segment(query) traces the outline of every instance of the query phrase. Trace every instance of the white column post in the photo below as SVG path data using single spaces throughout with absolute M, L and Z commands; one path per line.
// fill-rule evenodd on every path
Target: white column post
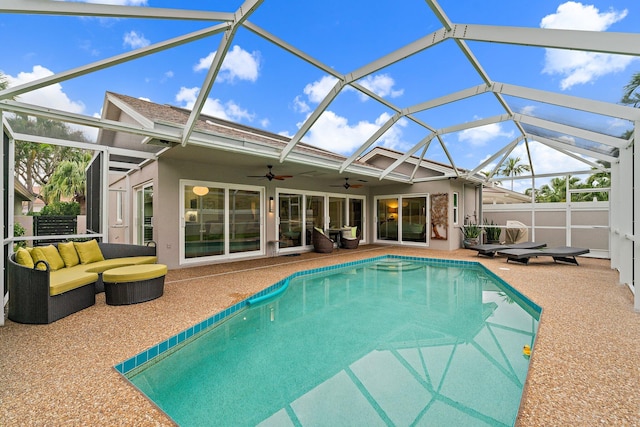
M 640 198 L 638 194 L 640 190 L 640 172 L 635 167 L 635 141 L 640 130 L 640 121 L 635 121 L 634 128 L 634 142 L 629 149 L 631 161 L 630 168 L 633 174 L 633 188 L 631 194 L 633 206 L 632 231 L 633 235 L 632 248 L 632 252 L 628 255 L 632 260 L 631 285 L 634 292 L 634 310 L 640 312 L 640 292 L 636 286 L 635 277 L 640 268 L 640 242 L 638 239 L 638 233 L 635 226 L 639 224 L 640 218 Z

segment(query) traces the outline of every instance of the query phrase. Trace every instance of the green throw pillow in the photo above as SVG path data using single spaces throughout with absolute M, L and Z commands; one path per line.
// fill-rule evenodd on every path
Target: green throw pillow
M 317 227 L 314 227 L 315 230 L 324 235 L 324 231 L 321 229 Z
M 27 267 L 31 269 L 33 269 L 34 265 L 33 257 L 32 259 L 30 252 L 25 249 L 20 248 L 16 253 L 15 259 L 18 264 Z
M 49 246 L 36 247 L 32 250 L 31 255 L 35 264 L 38 261 L 46 261 L 49 265 L 51 271 L 55 271 L 64 268 L 65 264 L 57 250 L 55 246 L 51 245 L 47 245 Z M 41 270 L 46 270 L 46 265 L 40 264 L 36 267 Z
M 69 268 L 74 266 L 80 264 L 80 260 L 78 254 L 76 250 L 73 242 L 67 242 L 65 243 L 58 243 L 58 249 L 59 253 L 64 262 L 65 266 Z
M 85 242 L 74 242 L 74 246 L 77 252 L 81 264 L 88 264 L 94 262 L 103 261 L 104 259 L 103 255 L 96 240 L 92 240 Z
M 357 238 L 357 227 L 351 227 L 351 237 L 355 238 L 356 236 Z

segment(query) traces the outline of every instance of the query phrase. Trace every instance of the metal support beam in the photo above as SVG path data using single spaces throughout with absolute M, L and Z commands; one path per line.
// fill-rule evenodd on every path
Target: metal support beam
M 337 96 L 345 85 L 344 80 L 338 80 L 334 86 L 303 124 L 298 131 L 282 151 L 280 155 L 280 162 L 282 163 L 297 144 L 324 112 L 328 106 Z
M 129 52 L 101 60 L 97 61 L 93 63 L 55 74 L 0 91 L 0 99 L 9 99 L 21 94 L 84 75 L 107 68 L 139 58 L 197 40 L 202 39 L 221 32 L 228 28 L 228 24 L 221 24 L 216 26 L 197 31 L 192 33 L 171 39 Z
M 388 120 L 363 144 L 348 158 L 342 164 L 339 169 L 340 174 L 352 163 L 368 148 L 374 143 L 387 131 L 401 118 L 401 114 L 395 114 Z
M 196 122 L 199 118 L 207 98 L 210 92 L 237 30 L 242 24 L 259 6 L 265 0 L 246 0 L 238 9 L 234 15 L 234 19 L 230 28 L 226 30 L 221 40 L 212 63 L 201 87 L 194 105 L 185 125 L 181 141 L 181 145 L 185 147 L 193 131 Z
M 452 37 L 457 39 L 520 45 L 573 50 L 611 54 L 640 56 L 640 33 L 625 33 L 590 31 L 523 27 L 515 27 L 465 24 L 453 26 Z
M 134 18 L 180 20 L 209 21 L 228 21 L 233 19 L 233 14 L 224 12 L 214 12 L 203 10 L 185 10 L 181 9 L 125 6 L 77 2 L 41 0 L 3 0 L 0 6 L 0 13 L 33 14 L 59 15 L 66 16 L 80 16 L 114 18 Z

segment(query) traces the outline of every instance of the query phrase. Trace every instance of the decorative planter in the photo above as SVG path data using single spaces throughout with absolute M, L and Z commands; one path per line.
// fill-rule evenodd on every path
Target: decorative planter
M 477 237 L 473 238 L 464 238 L 463 240 L 463 244 L 465 248 L 469 248 L 470 247 L 479 245 L 480 241 L 480 237 Z

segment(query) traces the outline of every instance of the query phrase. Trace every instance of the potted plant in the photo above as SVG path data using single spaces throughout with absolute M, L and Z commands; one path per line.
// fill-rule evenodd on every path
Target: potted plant
M 492 244 L 500 244 L 500 237 L 502 230 L 499 226 L 492 221 L 489 223 L 485 218 L 484 223 L 484 230 L 486 234 L 487 243 Z
M 476 224 L 470 223 L 461 227 L 460 229 L 463 235 L 463 244 L 465 248 L 468 248 L 480 244 L 480 237 L 482 233 L 482 228 Z

